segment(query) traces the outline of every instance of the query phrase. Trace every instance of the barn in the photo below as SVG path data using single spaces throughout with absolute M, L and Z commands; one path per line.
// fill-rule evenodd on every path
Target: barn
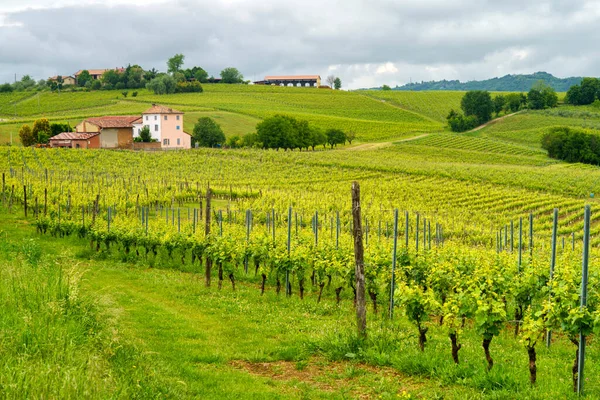
M 100 133 L 96 132 L 63 132 L 50 138 L 49 142 L 51 147 L 81 148 L 100 148 Z

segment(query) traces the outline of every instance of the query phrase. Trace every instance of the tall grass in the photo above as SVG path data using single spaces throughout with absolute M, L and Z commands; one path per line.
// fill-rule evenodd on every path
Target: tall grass
M 83 268 L 68 263 L 61 257 L 45 257 L 39 243 L 35 239 L 9 240 L 5 232 L 0 232 L 0 393 L 2 398 L 139 398 L 157 397 L 161 392 L 149 371 L 144 371 L 144 363 L 135 348 L 120 342 L 117 332 L 111 328 L 94 303 L 78 291 Z

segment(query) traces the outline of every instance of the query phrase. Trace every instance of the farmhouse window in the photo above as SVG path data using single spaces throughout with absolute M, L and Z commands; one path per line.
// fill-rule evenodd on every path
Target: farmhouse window
M 176 120 L 180 120 L 180 116 L 178 114 L 176 117 Z
M 154 118 L 155 122 L 157 119 L 157 115 L 155 115 Z
M 178 130 L 180 130 L 180 126 L 179 125 L 175 128 Z
M 177 144 L 179 147 L 180 143 L 180 138 L 177 138 Z
M 147 122 L 149 118 L 150 117 L 146 115 L 146 120 Z
M 159 126 L 157 123 L 155 126 L 155 131 L 158 131 L 159 130 Z
M 167 120 L 168 118 L 168 117 L 166 114 L 164 117 L 165 122 Z
M 169 139 L 165 138 L 164 140 L 163 138 L 163 145 L 169 145 Z

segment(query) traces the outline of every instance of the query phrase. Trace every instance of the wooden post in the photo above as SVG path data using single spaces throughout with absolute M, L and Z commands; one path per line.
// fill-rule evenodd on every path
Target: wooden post
M 26 185 L 23 186 L 24 194 L 24 213 L 26 219 L 27 217 L 27 190 Z
M 359 183 L 355 181 L 352 185 L 352 198 L 353 228 L 355 263 L 356 289 L 356 309 L 358 333 L 361 338 L 366 338 L 366 310 L 365 287 L 364 256 L 364 249 L 363 245 L 360 197 L 360 188 Z
M 206 209 L 205 216 L 206 214 L 205 230 L 205 234 L 207 237 L 210 233 L 211 227 L 211 191 L 210 186 L 208 186 L 206 196 Z M 205 273 L 206 285 L 208 288 L 210 285 L 211 278 L 212 260 L 208 256 L 206 262 L 206 269 Z
M 584 309 L 587 305 L 588 267 L 590 240 L 590 227 L 591 209 L 589 205 L 586 204 L 584 214 L 584 231 L 583 240 L 582 263 L 582 280 L 581 287 L 580 308 Z M 580 331 L 579 338 L 579 346 L 577 356 L 578 360 L 577 379 L 577 393 L 582 394 L 583 390 L 585 357 L 586 337 L 583 331 Z

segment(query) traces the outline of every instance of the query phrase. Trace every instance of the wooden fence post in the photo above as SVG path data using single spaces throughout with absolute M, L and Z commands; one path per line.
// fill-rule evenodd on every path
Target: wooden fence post
M 210 186 L 208 186 L 206 196 L 206 209 L 205 216 L 206 214 L 205 230 L 205 234 L 207 237 L 210 233 L 211 227 L 211 191 Z M 210 257 L 207 257 L 206 262 L 206 269 L 205 273 L 206 285 L 209 288 L 211 281 L 212 258 L 211 260 Z
M 355 181 L 352 185 L 352 198 L 353 228 L 355 263 L 356 289 L 356 309 L 358 333 L 361 338 L 366 338 L 366 310 L 365 287 L 364 256 L 364 249 L 363 245 L 360 197 L 360 188 L 359 183 Z

